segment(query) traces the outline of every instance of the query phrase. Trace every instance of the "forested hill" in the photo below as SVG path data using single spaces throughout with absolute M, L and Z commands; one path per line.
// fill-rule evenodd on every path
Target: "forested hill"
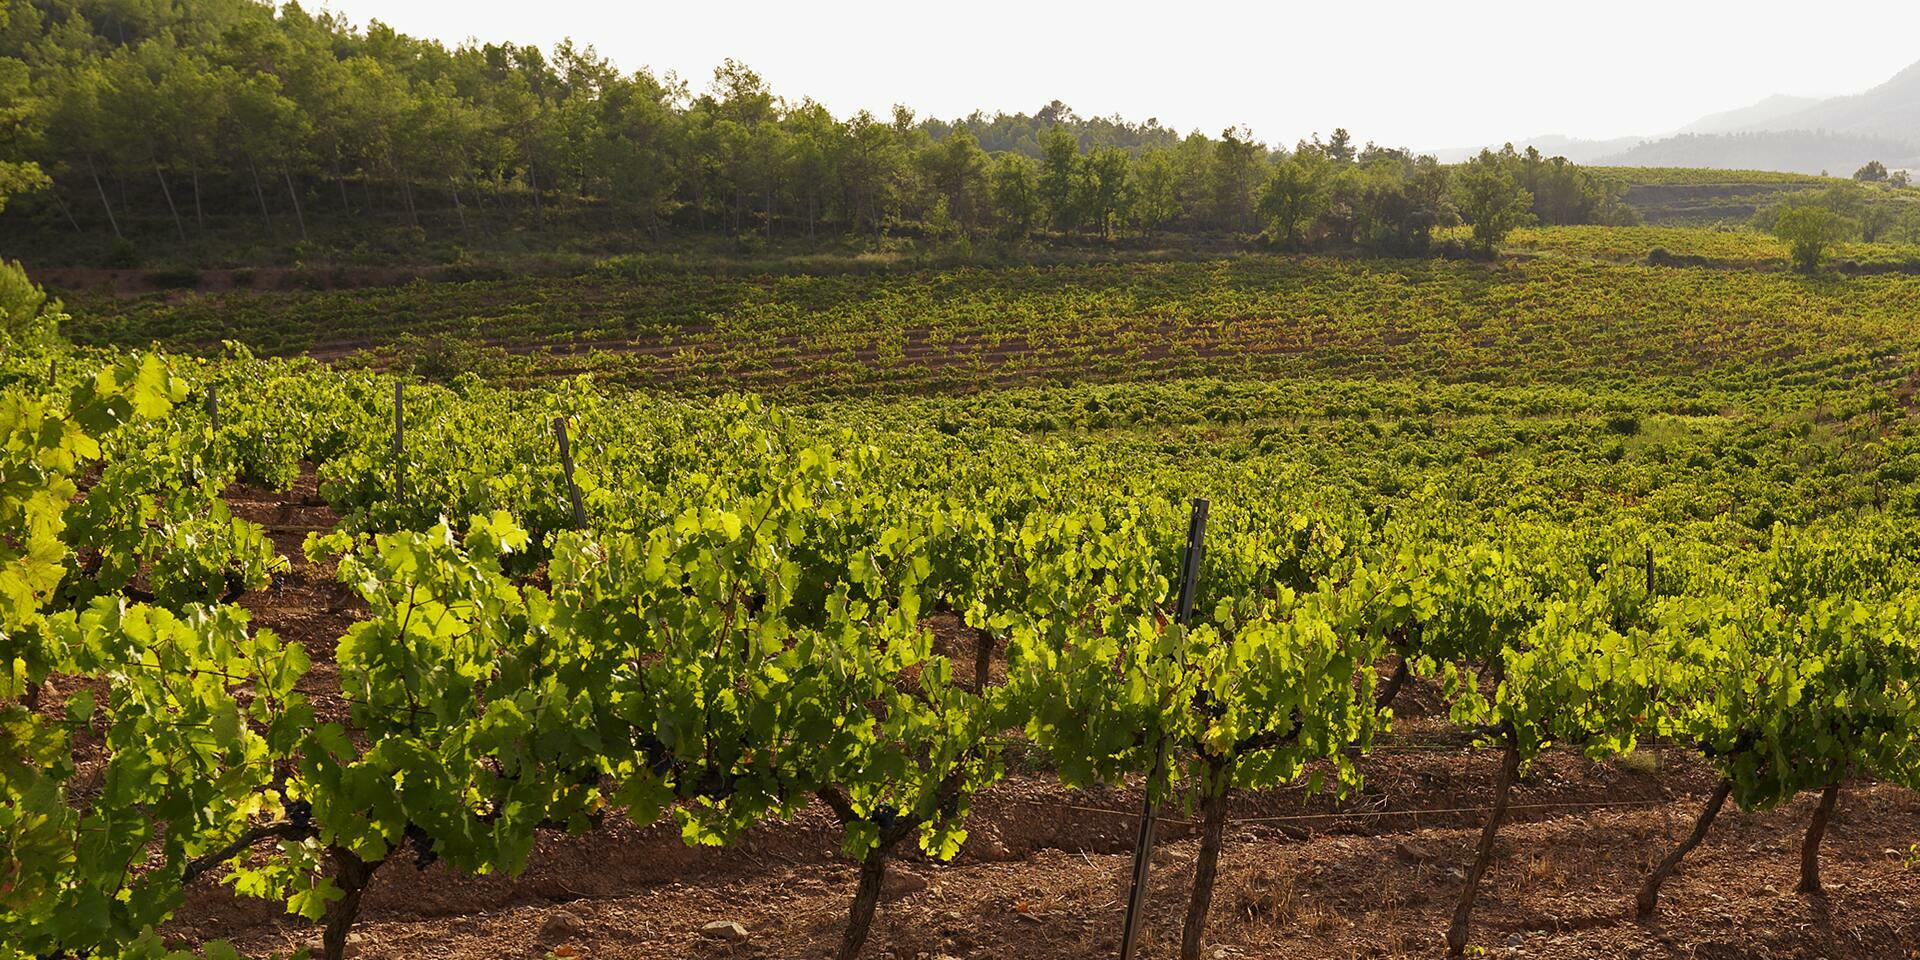
M 152 4 L 89 0 L 0 0 L 0 190 L 16 194 L 0 223 L 0 243 L 41 263 L 302 262 L 318 257 L 403 261 L 431 241 L 449 258 L 534 230 L 545 236 L 533 251 L 614 235 L 627 244 L 698 235 L 755 243 L 842 240 L 952 244 L 987 238 L 1083 241 L 1198 233 L 1281 243 L 1425 252 L 1437 227 L 1527 214 L 1550 224 L 1620 219 L 1619 189 L 1546 156 L 1488 155 L 1477 193 L 1430 157 L 1358 142 L 1343 130 L 1287 149 L 1270 148 L 1239 127 L 1210 136 L 1110 118 L 1083 119 L 1057 100 L 1034 113 L 929 121 L 907 110 L 837 117 L 811 99 L 777 94 L 749 67 L 728 60 L 703 84 L 617 65 L 570 41 L 548 51 L 507 42 L 449 46 L 404 35 L 378 22 L 356 27 L 336 14 L 246 0 L 189 0 Z

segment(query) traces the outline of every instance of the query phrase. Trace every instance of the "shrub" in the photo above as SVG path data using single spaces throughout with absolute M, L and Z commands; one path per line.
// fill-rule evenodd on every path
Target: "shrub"
M 168 290 L 197 288 L 201 279 L 200 271 L 186 267 L 150 271 L 146 276 L 147 283 L 157 289 Z
M 141 256 L 137 247 L 130 241 L 124 238 L 116 238 L 111 247 L 105 260 L 105 266 L 112 269 L 134 269 L 140 266 Z
M 1608 418 L 1606 425 L 1609 432 L 1624 436 L 1633 436 L 1640 432 L 1641 425 L 1638 417 L 1628 414 L 1617 414 Z
M 31 282 L 24 269 L 18 262 L 0 261 L 0 342 L 22 346 L 48 341 L 57 334 L 58 323 L 65 317 L 59 300 L 50 301 L 42 288 Z
M 1789 245 L 1790 258 L 1795 269 L 1807 273 L 1816 272 L 1825 261 L 1832 245 L 1852 235 L 1852 222 L 1824 207 L 1804 205 L 1789 208 L 1781 212 L 1773 227 L 1774 235 Z

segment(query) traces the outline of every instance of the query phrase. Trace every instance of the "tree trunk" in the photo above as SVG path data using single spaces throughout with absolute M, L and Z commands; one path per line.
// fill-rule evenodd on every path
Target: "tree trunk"
M 341 153 L 338 143 L 335 143 L 331 171 L 340 195 L 342 212 L 350 218 L 352 213 L 347 187 L 341 167 Z
M 460 198 L 457 182 L 450 180 L 450 186 L 454 203 L 463 235 L 469 232 L 463 205 Z
M 544 212 L 537 175 L 537 166 L 529 162 L 528 171 L 529 182 L 536 210 L 536 222 L 544 225 Z
M 418 217 L 416 203 L 411 190 L 410 180 L 403 172 L 400 176 L 401 191 L 406 207 L 410 226 L 416 229 L 420 229 L 420 222 Z
M 183 221 L 171 195 L 171 191 L 161 167 L 156 159 L 153 159 L 153 168 L 164 198 L 176 227 L 178 237 L 184 246 L 187 241 Z
M 1517 775 L 1520 758 L 1514 734 L 1509 728 L 1506 734 L 1505 754 L 1497 782 L 1493 808 L 1483 829 L 1475 860 L 1466 878 L 1446 937 L 1449 957 L 1463 957 L 1467 945 L 1472 911 L 1480 883 L 1488 869 L 1494 848 L 1498 829 L 1507 812 L 1512 784 Z
M 1835 781 L 1824 788 L 1811 820 L 1803 845 L 1801 857 L 1801 872 L 1797 892 L 1805 894 L 1819 894 L 1822 890 L 1819 874 L 1819 849 L 1836 803 L 1840 785 Z
M 55 186 L 47 191 L 60 211 L 73 227 L 77 234 L 84 234 L 83 230 L 77 219 L 60 195 L 58 190 Z
M 867 939 L 882 891 L 888 857 L 887 848 L 882 845 L 869 850 L 862 862 L 858 886 L 837 956 L 839 960 L 855 960 L 859 955 Z
M 190 169 L 190 180 L 193 193 L 194 208 L 197 230 L 204 234 L 205 230 L 204 213 L 197 164 Z
M 253 158 L 249 153 L 248 159 L 251 176 L 258 203 L 263 216 L 263 220 L 270 231 L 272 227 L 272 223 L 269 209 L 264 196 L 264 191 L 261 183 L 256 164 Z
M 1730 794 L 1732 782 L 1723 778 L 1716 786 L 1699 816 L 1691 833 L 1655 867 L 1646 879 L 1635 901 L 1635 918 L 1644 922 L 1655 913 L 1658 895 L 1663 884 L 1675 871 L 1683 859 L 1707 837 L 1710 826 Z
M 291 173 L 289 168 L 283 167 L 283 176 L 286 182 L 303 243 L 308 240 L 308 234 L 305 226 L 303 213 Z
M 350 931 L 359 911 L 362 894 L 375 872 L 383 861 L 367 862 L 345 849 L 333 848 L 333 855 L 337 865 L 335 883 L 343 892 L 342 898 L 335 903 L 330 911 L 323 934 L 323 960 L 342 960 Z
M 395 160 L 390 148 L 388 154 L 389 167 L 398 181 L 408 217 L 408 222 L 411 227 L 419 229 L 419 221 L 417 215 L 417 211 L 410 186 L 410 181 L 404 170 L 400 168 Z
M 89 155 L 88 162 L 89 171 L 116 239 L 124 239 L 111 205 L 110 201 L 99 176 L 93 158 Z
M 1213 760 L 1209 762 L 1208 792 L 1203 801 L 1203 833 L 1195 869 L 1195 878 L 1183 931 L 1180 960 L 1199 960 L 1216 877 L 1232 776 L 1232 765 L 1230 761 Z

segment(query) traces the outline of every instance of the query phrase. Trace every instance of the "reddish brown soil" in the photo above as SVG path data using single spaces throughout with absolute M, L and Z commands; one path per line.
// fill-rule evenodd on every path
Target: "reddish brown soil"
M 308 467 L 291 490 L 281 493 L 235 485 L 224 494 L 235 515 L 265 526 L 279 553 L 289 561 L 289 570 L 275 578 L 269 589 L 243 596 L 238 603 L 253 613 L 255 627 L 273 629 L 283 640 L 301 643 L 311 656 L 312 666 L 298 687 L 314 704 L 321 720 L 342 719 L 347 709 L 339 694 L 338 672 L 333 659 L 334 646 L 350 625 L 365 615 L 366 605 L 344 585 L 333 579 L 331 570 L 308 562 L 302 546 L 308 533 L 329 531 L 338 520 L 318 493 L 317 475 Z
M 1724 812 L 1709 840 L 1666 887 L 1658 923 L 1644 927 L 1627 919 L 1627 903 L 1648 866 L 1688 830 L 1711 781 L 1699 764 L 1681 750 L 1649 750 L 1627 762 L 1596 764 L 1563 750 L 1543 756 L 1516 786 L 1514 819 L 1502 832 L 1472 938 L 1488 955 L 1517 957 L 1920 958 L 1920 872 L 1905 854 L 1920 832 L 1920 795 L 1884 785 L 1854 784 L 1844 793 L 1823 851 L 1824 896 L 1795 895 L 1799 844 L 1813 796 L 1765 813 Z M 831 956 L 852 891 L 854 868 L 836 855 L 837 833 L 824 809 L 808 809 L 792 823 L 765 826 L 731 849 L 686 849 L 672 828 L 610 824 L 587 837 L 546 837 L 520 877 L 469 877 L 395 860 L 375 876 L 353 944 L 362 958 L 755 958 Z M 1458 745 L 1439 720 L 1424 718 L 1432 693 L 1411 687 L 1393 737 L 1363 761 L 1365 788 L 1344 800 L 1288 789 L 1235 798 L 1205 956 L 1213 958 L 1439 957 L 1440 938 L 1490 794 L 1497 757 Z M 1044 772 L 1020 771 L 977 799 L 964 853 L 953 865 L 908 858 L 894 869 L 910 876 L 882 905 L 866 957 L 1077 959 L 1116 953 L 1139 793 L 1131 789 L 1069 790 Z M 306 643 L 316 663 L 308 688 L 317 695 L 334 684 L 330 645 L 358 611 L 347 592 L 299 556 L 304 529 L 331 523 L 307 476 L 289 496 L 232 490 L 238 513 L 269 525 L 294 567 L 275 588 L 244 600 L 259 624 Z M 203 882 L 167 932 L 188 941 L 223 938 L 258 954 L 317 944 L 317 929 Z M 1193 826 L 1178 808 L 1168 810 L 1154 862 L 1147 958 L 1174 956 L 1196 849 Z M 946 623 L 939 640 L 971 674 L 971 635 Z M 741 944 L 702 937 L 700 927 L 715 919 L 737 921 L 750 933 Z

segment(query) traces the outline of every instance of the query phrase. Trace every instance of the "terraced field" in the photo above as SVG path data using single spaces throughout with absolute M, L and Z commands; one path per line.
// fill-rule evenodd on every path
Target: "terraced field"
M 1636 261 L 1655 245 L 1757 263 L 1772 242 L 1736 235 L 1643 231 L 1597 234 L 1563 229 L 1522 235 L 1521 242 L 1567 255 L 1495 264 L 1253 257 L 1206 262 L 822 275 L 588 274 L 578 277 L 433 284 L 337 292 L 78 301 L 82 317 L 67 328 L 81 342 L 213 351 L 230 338 L 264 354 L 301 354 L 447 377 L 467 368 L 515 383 L 589 371 L 607 382 L 699 393 L 746 389 L 787 398 L 970 391 L 1011 385 L 1093 383 L 1209 376 L 1235 378 L 1378 377 L 1513 383 L 1571 383 L 1709 374 L 1719 384 L 1775 382 L 1809 365 L 1872 363 L 1913 341 L 1920 283 L 1903 276 L 1810 279 L 1773 271 L 1676 268 L 1590 259 L 1597 243 Z

